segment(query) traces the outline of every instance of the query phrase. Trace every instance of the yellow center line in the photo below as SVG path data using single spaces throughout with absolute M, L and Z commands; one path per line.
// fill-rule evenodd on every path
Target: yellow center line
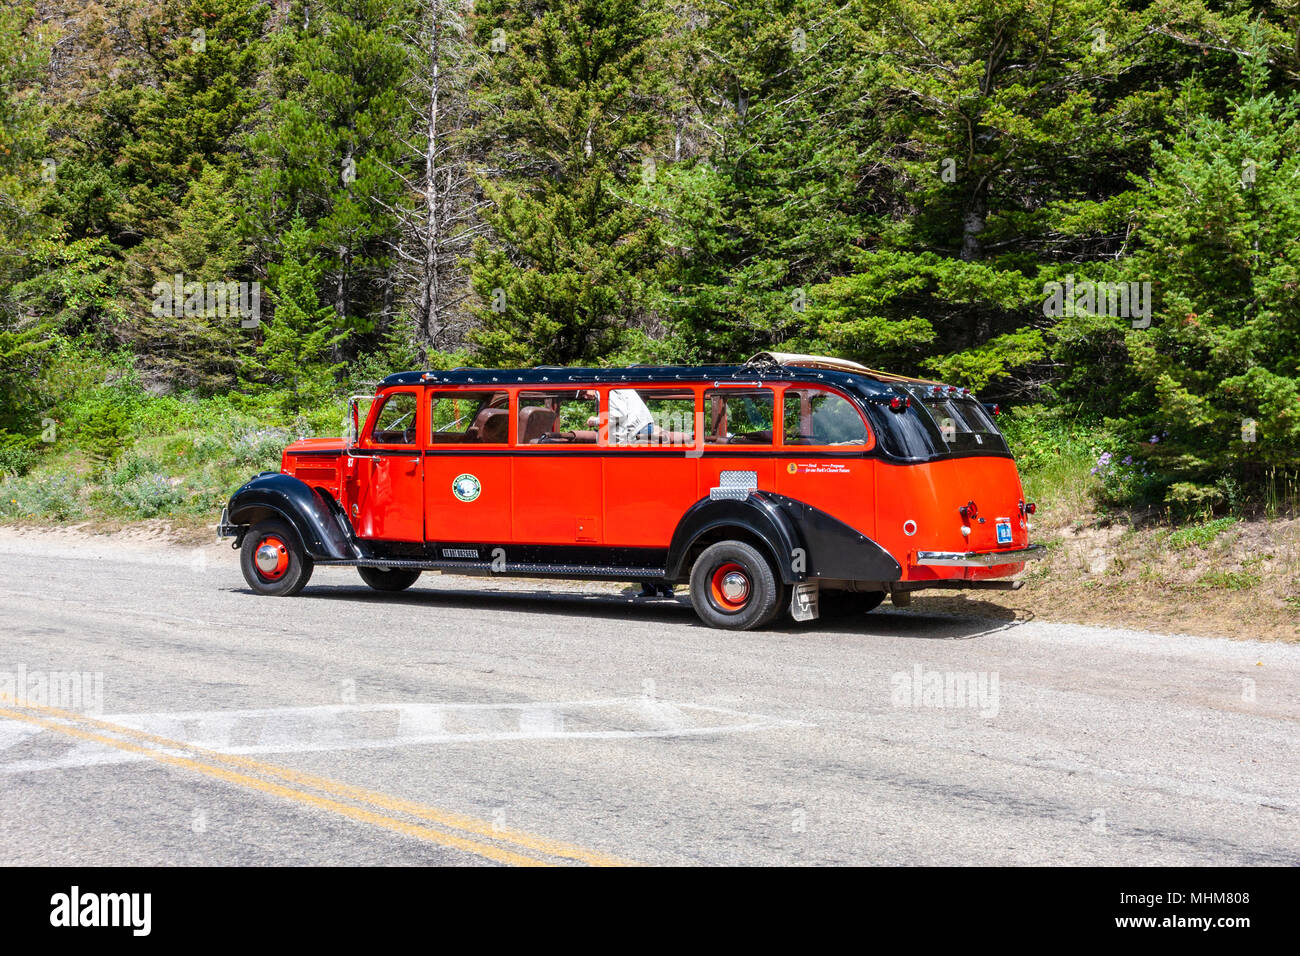
M 0 716 L 31 723 L 59 733 L 140 754 L 158 762 L 195 771 L 231 783 L 320 809 L 327 810 L 348 818 L 378 826 L 406 835 L 478 855 L 506 864 L 525 866 L 547 865 L 544 861 L 367 810 L 187 758 L 168 754 L 6 708 L 0 708 Z
M 187 751 L 212 762 L 219 762 L 257 772 L 344 798 L 361 801 L 383 809 L 413 816 L 450 828 L 548 855 L 596 866 L 627 866 L 630 862 L 613 856 L 522 831 L 500 827 L 486 821 L 406 800 L 398 797 L 242 756 L 227 754 L 73 712 L 17 700 L 0 693 L 0 702 L 52 715 L 59 718 L 172 749 Z M 132 748 L 152 756 L 155 752 L 142 748 Z M 104 742 L 118 747 L 118 742 L 104 738 Z M 51 729 L 64 730 L 63 725 L 54 725 Z

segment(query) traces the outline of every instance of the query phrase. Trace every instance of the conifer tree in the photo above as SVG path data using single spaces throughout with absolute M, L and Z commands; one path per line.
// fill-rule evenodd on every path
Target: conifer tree
M 261 374 L 287 413 L 296 414 L 316 407 L 328 400 L 335 387 L 335 376 L 344 366 L 329 359 L 336 345 L 346 337 L 347 331 L 336 331 L 337 314 L 329 304 L 321 304 L 318 291 L 325 266 L 320 256 L 314 252 L 315 237 L 303 217 L 295 217 L 282 240 L 283 258 L 269 268 L 269 291 L 275 315 L 266 323 L 264 337 L 257 351 Z
M 656 222 L 632 199 L 663 124 L 658 112 L 663 82 L 660 48 L 667 17 L 659 0 L 546 0 L 532 5 L 496 3 L 479 12 L 478 40 L 494 51 L 493 70 L 477 101 L 486 145 L 484 190 L 490 203 L 484 214 L 494 237 L 477 245 L 471 265 L 481 327 L 474 335 L 480 359 L 487 364 L 590 363 L 611 351 L 649 306 L 651 271 L 659 256 Z

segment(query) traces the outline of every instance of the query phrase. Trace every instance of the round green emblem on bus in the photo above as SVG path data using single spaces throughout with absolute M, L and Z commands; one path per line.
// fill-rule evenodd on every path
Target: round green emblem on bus
M 478 479 L 472 474 L 460 474 L 453 480 L 452 489 L 455 496 L 463 502 L 470 502 L 476 499 L 481 493 L 481 485 Z

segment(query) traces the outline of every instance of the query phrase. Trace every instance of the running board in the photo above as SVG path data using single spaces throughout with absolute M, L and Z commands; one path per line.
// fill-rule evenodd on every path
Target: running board
M 520 576 L 637 581 L 664 578 L 665 568 L 526 563 L 506 563 L 494 566 L 494 562 L 420 559 L 396 559 L 362 558 L 358 559 L 315 559 L 315 565 L 322 566 L 396 568 L 444 571 L 474 576 Z

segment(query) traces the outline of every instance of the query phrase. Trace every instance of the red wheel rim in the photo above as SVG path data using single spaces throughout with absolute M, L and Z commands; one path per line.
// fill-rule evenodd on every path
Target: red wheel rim
M 735 562 L 726 562 L 715 569 L 711 575 L 710 584 L 711 595 L 714 605 L 725 612 L 733 613 L 745 608 L 750 598 L 753 587 L 748 573 L 743 566 Z
M 289 555 L 287 547 L 281 539 L 273 535 L 263 537 L 259 542 L 254 553 L 254 565 L 259 576 L 267 580 L 277 580 L 284 576 L 288 568 L 289 562 Z

